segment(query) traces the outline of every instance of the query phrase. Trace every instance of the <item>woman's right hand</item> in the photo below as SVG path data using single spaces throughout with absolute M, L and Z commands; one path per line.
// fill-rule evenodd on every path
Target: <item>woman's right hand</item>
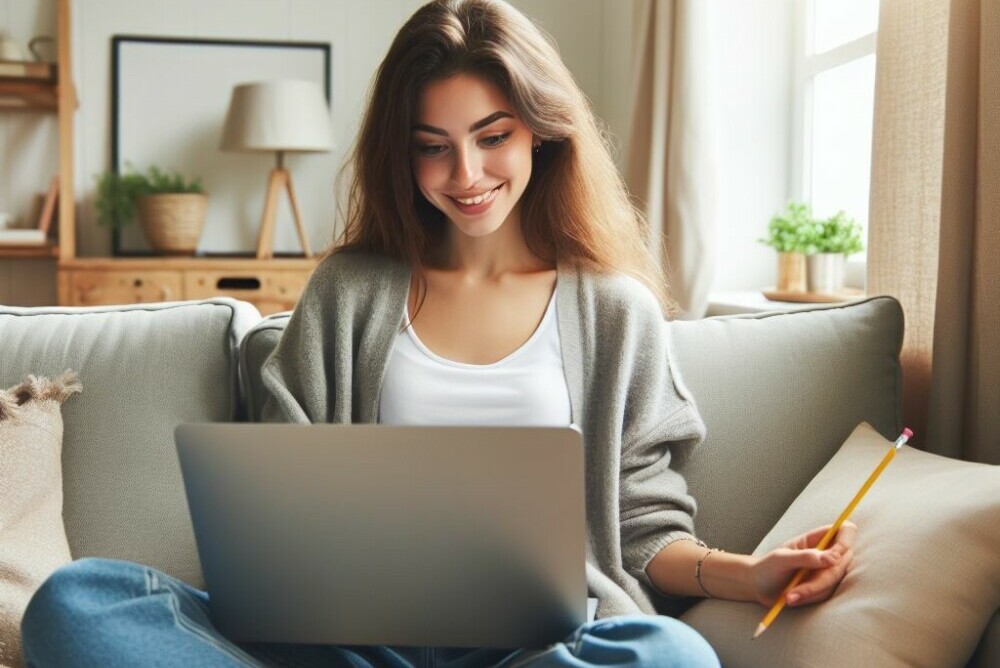
M 812 571 L 788 593 L 787 605 L 800 606 L 826 601 L 832 595 L 845 575 L 853 559 L 853 543 L 858 528 L 852 522 L 845 522 L 838 531 L 834 545 L 825 550 L 814 549 L 828 529 L 830 525 L 817 528 L 794 538 L 763 556 L 758 558 L 751 568 L 751 580 L 756 600 L 764 606 L 771 607 L 799 569 L 804 568 Z

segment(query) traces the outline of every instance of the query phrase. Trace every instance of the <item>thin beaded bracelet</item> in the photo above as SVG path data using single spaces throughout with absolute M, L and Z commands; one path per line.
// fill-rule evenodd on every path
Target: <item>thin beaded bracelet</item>
M 698 584 L 703 593 L 709 598 L 716 598 L 705 587 L 701 579 L 701 572 L 703 564 L 705 561 L 712 553 L 724 550 L 713 549 L 709 548 L 706 552 L 704 556 L 697 561 L 695 571 L 695 577 Z

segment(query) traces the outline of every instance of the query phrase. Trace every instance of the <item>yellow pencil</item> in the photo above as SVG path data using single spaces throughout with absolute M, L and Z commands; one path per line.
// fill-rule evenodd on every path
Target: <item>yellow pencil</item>
M 817 544 L 815 549 L 824 550 L 836 535 L 843 522 L 847 520 L 861 500 L 898 451 L 912 436 L 912 431 L 906 427 L 888 452 L 835 522 Z M 799 584 L 810 570 L 803 568 L 798 571 L 785 588 L 777 600 L 758 625 L 752 639 L 759 637 L 770 625 L 786 605 L 787 595 L 792 588 Z

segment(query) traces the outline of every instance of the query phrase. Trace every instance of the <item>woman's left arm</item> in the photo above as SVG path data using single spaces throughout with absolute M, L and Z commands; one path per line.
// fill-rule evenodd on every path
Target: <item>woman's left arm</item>
M 710 596 L 716 598 L 741 601 L 755 601 L 766 606 L 772 605 L 800 567 L 811 571 L 803 581 L 789 592 L 787 603 L 794 607 L 828 600 L 846 574 L 853 560 L 853 546 L 857 528 L 852 522 L 845 522 L 841 527 L 832 546 L 823 551 L 814 549 L 830 526 L 820 527 L 801 535 L 760 557 L 716 551 L 691 541 L 677 541 L 663 548 L 647 565 L 647 575 L 661 592 L 683 596 Z

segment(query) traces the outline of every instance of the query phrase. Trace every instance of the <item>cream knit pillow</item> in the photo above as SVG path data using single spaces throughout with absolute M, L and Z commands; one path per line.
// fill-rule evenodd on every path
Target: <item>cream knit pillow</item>
M 751 642 L 751 635 L 767 610 L 758 604 L 703 600 L 681 617 L 708 639 L 726 668 L 751 666 L 828 667 L 965 666 L 989 621 L 1000 604 L 1000 467 L 945 458 L 904 446 L 855 510 L 852 519 L 858 526 L 855 560 L 832 599 L 817 605 L 785 609 L 764 634 Z M 812 480 L 754 552 L 764 554 L 792 536 L 835 520 L 892 445 L 866 423 L 861 423 L 827 465 Z
M 21 666 L 20 624 L 23 613 L 34 591 L 55 569 L 71 560 L 62 517 L 63 496 L 61 458 L 63 427 L 60 405 L 71 395 L 82 390 L 73 373 L 67 371 L 60 379 L 52 380 L 30 376 L 21 384 L 8 390 L 0 390 L 0 665 Z

